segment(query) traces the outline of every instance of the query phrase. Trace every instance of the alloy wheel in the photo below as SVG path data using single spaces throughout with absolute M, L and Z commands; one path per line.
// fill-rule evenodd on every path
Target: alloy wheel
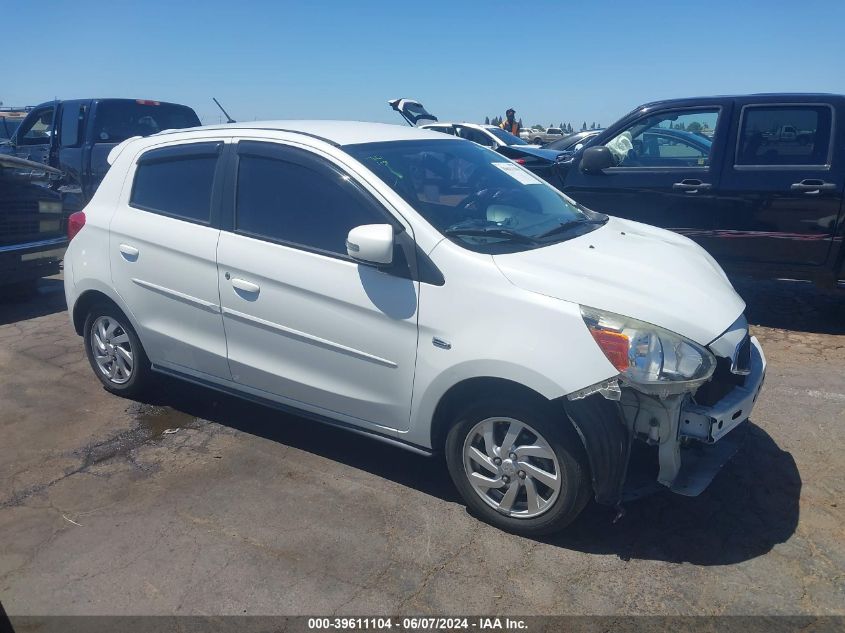
M 463 447 L 463 462 L 466 475 L 474 491 L 490 506 L 499 512 L 515 518 L 532 518 L 541 515 L 551 508 L 561 492 L 561 470 L 558 459 L 547 440 L 529 425 L 516 419 L 495 417 L 483 420 L 474 426 L 467 435 Z
M 134 361 L 134 356 L 130 340 L 127 331 L 117 320 L 110 316 L 100 316 L 93 323 L 90 331 L 89 342 L 95 362 L 102 375 L 112 383 L 119 385 L 127 383 L 132 376 Z

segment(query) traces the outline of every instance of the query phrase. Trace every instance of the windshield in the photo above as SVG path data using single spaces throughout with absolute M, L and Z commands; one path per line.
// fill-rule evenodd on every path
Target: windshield
M 486 130 L 494 135 L 502 142 L 507 145 L 528 145 L 528 143 L 522 139 L 500 128 L 493 126 L 489 127 L 485 127 Z
M 200 122 L 193 110 L 186 106 L 153 102 L 116 100 L 112 101 L 104 101 L 97 106 L 94 128 L 94 143 L 117 143 L 134 136 L 147 136 L 168 129 L 178 129 L 199 126 Z
M 484 252 L 506 252 L 541 246 L 589 231 L 591 224 L 600 222 L 607 217 L 578 207 L 575 203 L 530 172 L 488 149 L 464 140 L 445 138 L 441 140 L 418 140 L 348 145 L 343 148 L 367 167 L 408 202 L 416 211 L 441 232 L 467 248 Z

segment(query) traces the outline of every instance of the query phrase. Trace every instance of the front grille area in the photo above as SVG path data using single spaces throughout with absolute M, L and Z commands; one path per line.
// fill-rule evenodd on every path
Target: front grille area
M 0 180 L 0 247 L 33 241 L 38 241 L 63 235 L 64 221 L 61 213 L 40 213 L 38 198 L 29 196 L 21 197 L 15 194 L 16 187 Z
M 732 360 L 728 358 L 720 357 L 716 357 L 717 361 L 716 368 L 710 381 L 706 383 L 696 391 L 693 397 L 696 403 L 703 406 L 713 406 L 736 387 L 744 385 L 746 376 L 742 375 L 738 375 L 731 372 Z M 749 367 L 750 365 L 750 354 L 749 356 Z

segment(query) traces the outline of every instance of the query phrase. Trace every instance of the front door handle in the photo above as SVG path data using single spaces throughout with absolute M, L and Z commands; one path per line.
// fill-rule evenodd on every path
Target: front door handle
M 237 277 L 232 277 L 230 281 L 232 285 L 235 289 L 240 290 L 244 292 L 256 294 L 261 290 L 259 285 Z
M 836 185 L 833 183 L 829 183 L 819 179 L 805 179 L 798 183 L 793 183 L 790 187 L 791 191 L 795 191 L 804 193 L 807 195 L 817 195 L 824 191 L 831 191 L 836 189 Z
M 694 194 L 700 191 L 708 190 L 712 188 L 712 184 L 703 182 L 697 179 L 685 179 L 680 182 L 674 183 L 672 186 L 673 190 L 678 190 L 686 192 L 684 193 Z
M 121 253 L 126 260 L 134 262 L 138 258 L 139 254 L 139 250 L 133 246 L 123 243 L 118 247 Z

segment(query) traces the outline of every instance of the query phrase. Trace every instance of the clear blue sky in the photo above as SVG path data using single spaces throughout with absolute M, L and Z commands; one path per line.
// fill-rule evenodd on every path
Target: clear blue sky
M 58 97 L 123 96 L 180 102 L 193 106 L 205 123 L 218 122 L 218 113 L 210 98 L 216 95 L 235 118 L 339 118 L 401 122 L 385 103 L 392 97 L 416 97 L 442 119 L 478 121 L 514 106 L 525 124 L 570 122 L 575 126 L 595 121 L 606 125 L 642 102 L 668 97 L 767 91 L 819 91 L 845 93 L 845 0 L 711 0 L 700 2 L 509 1 L 352 2 L 311 0 L 298 2 L 137 0 L 133 1 L 13 2 L 4 12 L 0 99 L 7 105 L 32 104 Z

